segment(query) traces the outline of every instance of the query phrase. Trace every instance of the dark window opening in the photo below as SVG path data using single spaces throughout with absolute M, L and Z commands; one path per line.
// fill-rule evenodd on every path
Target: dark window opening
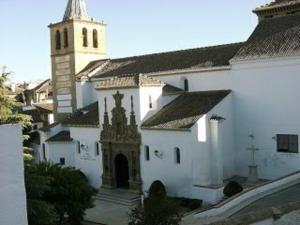
M 98 32 L 95 28 L 93 31 L 93 46 L 94 48 L 98 48 Z
M 60 50 L 61 48 L 61 36 L 60 31 L 57 30 L 56 33 L 55 37 L 56 43 L 56 50 Z
M 46 159 L 46 146 L 43 142 L 42 147 L 42 157 L 45 162 Z
M 278 134 L 277 137 L 277 151 L 280 152 L 294 153 L 298 153 L 298 135 L 294 135 Z
M 189 83 L 187 79 L 184 79 L 184 91 L 189 91 Z
M 149 108 L 152 109 L 153 107 L 152 98 L 153 97 L 149 96 Z
M 150 160 L 150 150 L 149 146 L 145 146 L 145 160 L 148 161 Z
M 180 150 L 179 148 L 175 148 L 176 162 L 178 164 L 180 164 L 181 163 Z
M 81 152 L 81 145 L 79 141 L 77 141 L 77 153 L 80 154 Z
M 83 45 L 84 47 L 88 47 L 88 33 L 86 28 L 83 28 L 82 32 L 83 38 Z
M 98 156 L 100 155 L 99 144 L 97 141 L 95 144 L 95 150 L 96 148 L 95 155 Z
M 60 158 L 60 165 L 65 165 L 65 158 Z
M 64 32 L 64 46 L 66 49 L 69 45 L 68 36 L 68 31 L 65 27 Z

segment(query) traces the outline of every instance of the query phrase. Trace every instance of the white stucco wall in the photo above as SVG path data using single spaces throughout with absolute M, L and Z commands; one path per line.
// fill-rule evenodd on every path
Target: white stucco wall
M 230 94 L 210 112 L 202 117 L 189 131 L 178 131 L 152 130 L 142 129 L 141 164 L 141 172 L 143 180 L 143 191 L 147 192 L 154 181 L 159 180 L 164 183 L 170 195 L 198 198 L 202 197 L 211 202 L 216 200 L 219 197 L 218 190 L 214 189 L 203 191 L 203 195 L 199 194 L 199 188 L 195 191 L 194 185 L 209 186 L 212 182 L 212 178 L 213 160 L 211 154 L 211 143 L 210 124 L 209 120 L 212 115 L 217 115 L 226 118 L 220 131 L 222 134 L 222 150 L 224 154 L 232 154 L 220 160 L 223 164 L 223 169 L 225 178 L 232 176 L 234 173 L 234 157 L 232 157 L 233 148 L 232 121 L 231 113 L 232 109 L 232 100 Z M 177 146 L 181 151 L 181 163 L 177 164 L 175 160 L 175 149 Z M 146 161 L 145 156 L 145 146 L 149 146 L 150 150 L 150 161 Z M 157 157 L 153 152 L 156 150 L 163 154 L 161 158 Z
M 94 83 L 92 82 L 86 81 L 82 81 L 80 82 L 76 82 L 76 93 L 77 109 L 82 108 L 96 101 L 97 101 L 97 93 L 95 89 L 94 88 Z
M 24 178 L 23 151 L 22 142 L 22 132 L 21 125 L 17 124 L 13 125 L 10 124 L 6 125 L 0 125 L 0 178 L 1 182 L 0 195 L 0 225 L 27 225 L 26 195 L 25 191 Z
M 300 79 L 299 73 L 300 67 L 300 57 L 291 58 L 281 58 L 261 60 L 254 62 L 233 63 L 231 70 L 204 72 L 189 74 L 180 74 L 169 76 L 159 76 L 154 77 L 175 86 L 182 87 L 182 77 L 188 78 L 189 82 L 190 91 L 198 91 L 228 89 L 233 90 L 233 126 L 235 141 L 235 152 L 236 168 L 235 170 L 237 175 L 247 176 L 248 172 L 248 166 L 250 162 L 250 152 L 246 150 L 252 144 L 249 135 L 254 134 L 255 136 L 254 145 L 260 149 L 256 157 L 257 162 L 259 166 L 259 173 L 261 178 L 272 179 L 291 173 L 300 169 L 300 154 L 286 153 L 278 153 L 276 147 L 276 141 L 273 137 L 277 134 L 300 134 L 300 123 L 297 119 L 300 109 L 298 102 L 300 95 L 300 90 L 298 86 Z
M 74 142 L 47 142 L 46 147 L 46 152 L 47 160 L 48 160 L 56 164 L 59 164 L 60 162 L 60 158 L 64 158 L 65 160 L 65 166 L 68 166 L 75 167 L 75 161 L 76 143 Z
M 75 162 L 76 168 L 81 170 L 87 177 L 91 185 L 96 188 L 100 188 L 102 184 L 102 156 L 101 147 L 99 143 L 99 155 L 96 154 L 96 142 L 99 142 L 100 138 L 100 128 L 80 128 L 70 127 L 71 136 L 75 142 L 78 141 L 85 147 L 80 149 L 82 153 L 78 154 L 76 146 L 75 155 Z

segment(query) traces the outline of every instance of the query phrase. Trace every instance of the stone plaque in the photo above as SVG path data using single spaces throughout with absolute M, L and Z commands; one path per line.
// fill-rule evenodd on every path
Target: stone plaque
M 67 81 L 65 82 L 57 82 L 56 87 L 57 88 L 62 88 L 71 87 L 72 86 L 72 82 L 71 81 Z
M 71 105 L 71 101 L 69 100 L 67 101 L 58 101 L 58 107 L 70 107 Z
M 57 110 L 58 113 L 72 113 L 72 107 L 58 107 Z
M 57 94 L 59 95 L 63 95 L 70 94 L 71 93 L 70 88 L 61 88 L 57 89 Z
M 65 63 L 60 63 L 56 64 L 56 68 L 59 69 L 69 69 L 70 67 L 69 62 L 63 62 Z
M 58 63 L 69 62 L 71 57 L 68 55 L 64 56 L 60 56 L 55 58 L 55 62 Z
M 58 101 L 71 100 L 72 98 L 72 96 L 70 95 L 58 95 L 57 97 Z
M 69 81 L 70 81 L 70 77 L 65 75 L 63 76 L 58 76 L 57 79 L 58 82 Z
M 71 70 L 69 69 L 57 69 L 56 71 L 56 75 L 59 76 L 66 75 L 70 75 L 71 74 Z

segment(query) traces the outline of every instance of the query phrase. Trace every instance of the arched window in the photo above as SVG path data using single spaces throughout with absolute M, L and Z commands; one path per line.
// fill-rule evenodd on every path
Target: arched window
M 93 46 L 94 48 L 98 48 L 98 32 L 95 28 L 93 31 Z
M 83 41 L 83 45 L 84 47 L 88 47 L 88 33 L 86 28 L 84 28 L 82 29 Z
M 179 164 L 181 163 L 180 149 L 177 147 L 175 149 L 175 155 L 176 163 Z
M 188 79 L 185 78 L 184 81 L 184 91 L 189 91 L 189 84 Z
M 56 45 L 56 49 L 59 50 L 61 49 L 61 36 L 60 31 L 57 30 L 56 33 L 55 37 Z
M 150 150 L 149 146 L 145 146 L 145 160 L 148 161 L 150 160 Z
M 68 35 L 68 31 L 66 27 L 64 30 L 64 46 L 66 49 L 69 45 Z

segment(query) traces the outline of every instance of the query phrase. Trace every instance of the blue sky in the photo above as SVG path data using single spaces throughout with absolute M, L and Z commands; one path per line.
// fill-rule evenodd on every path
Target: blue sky
M 88 11 L 91 16 L 107 23 L 107 57 L 113 58 L 189 48 L 243 41 L 247 39 L 257 24 L 257 18 L 251 11 L 257 6 L 271 2 L 267 0 L 218 0 L 214 1 L 194 0 L 123 0 L 86 0 Z M 0 44 L 0 65 L 6 65 L 14 74 L 14 79 L 19 81 L 51 78 L 49 32 L 47 25 L 51 23 L 58 22 L 62 19 L 67 2 L 67 0 L 0 0 L 0 25 L 1 29 Z

